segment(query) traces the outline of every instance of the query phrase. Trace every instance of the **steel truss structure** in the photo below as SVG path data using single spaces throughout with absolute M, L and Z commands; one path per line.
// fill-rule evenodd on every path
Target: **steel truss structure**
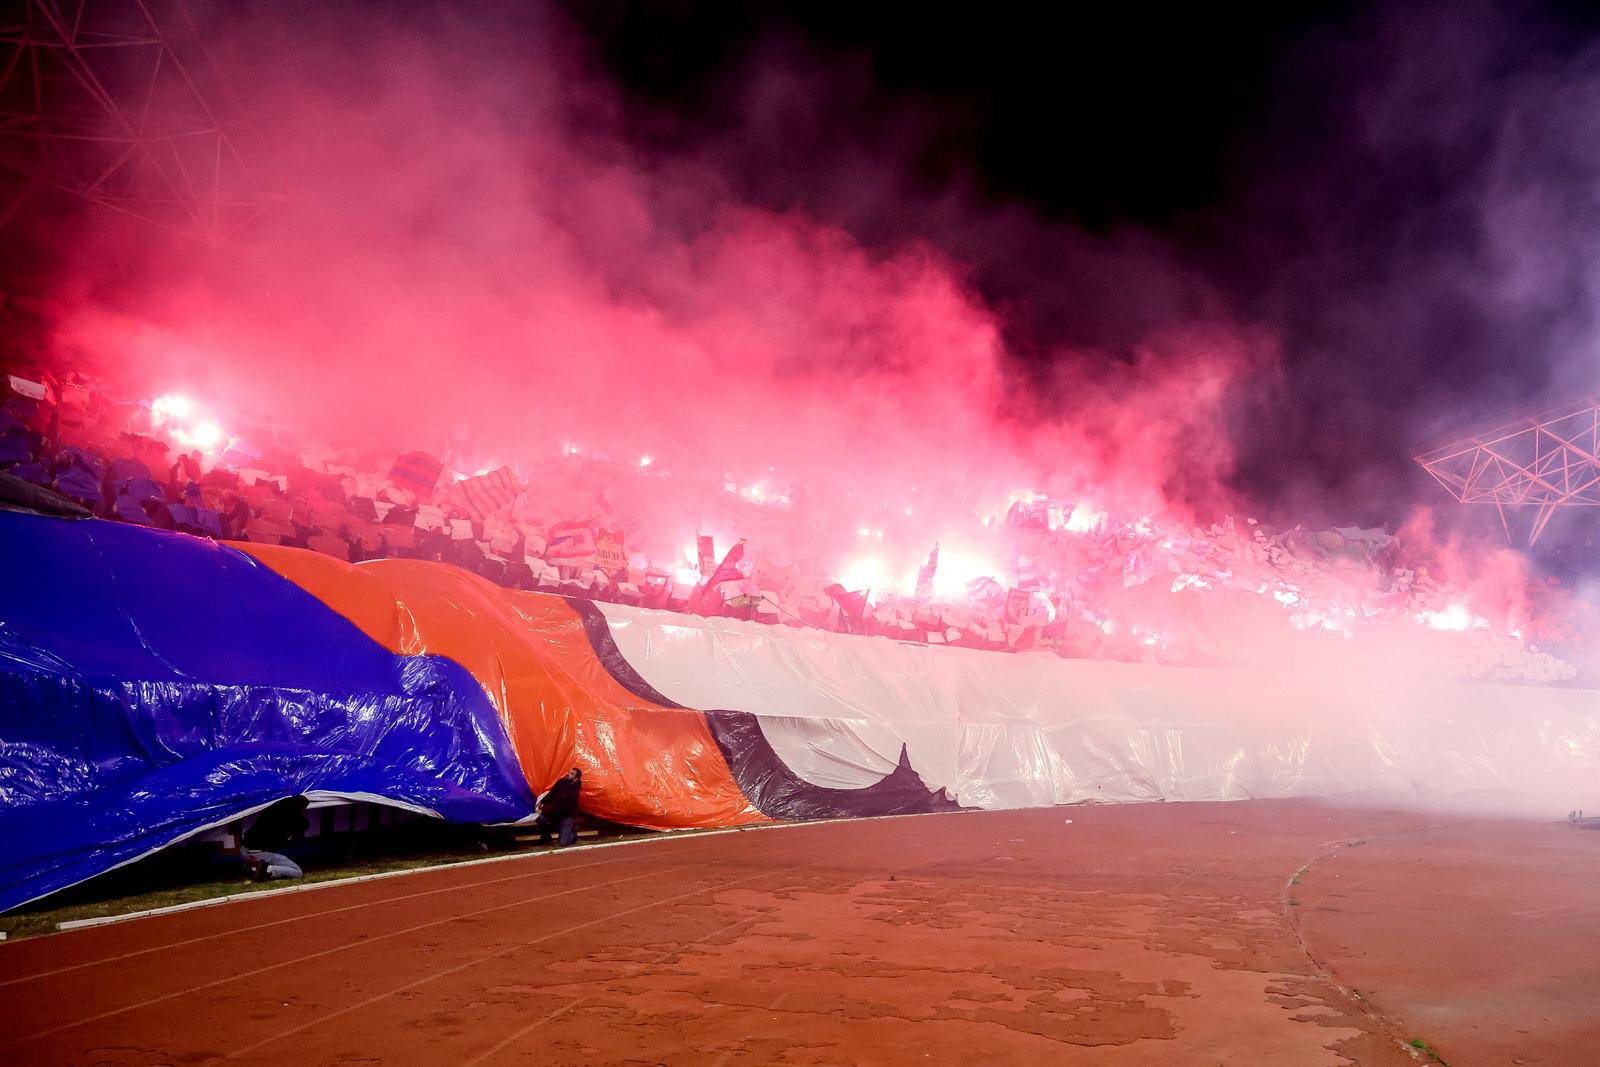
M 1416 460 L 1459 501 L 1466 504 L 1492 504 L 1497 508 L 1508 538 L 1513 538 L 1513 521 L 1507 514 L 1534 510 L 1526 540 L 1529 547 L 1536 542 L 1557 508 L 1600 506 L 1600 395 L 1471 437 L 1416 456 Z
M 24 0 L 6 7 L 15 14 L 0 15 L 0 181 L 7 198 L 0 201 L 0 224 L 39 186 L 54 187 L 209 244 L 217 243 L 259 215 L 271 203 L 245 165 L 224 116 L 222 83 L 182 0 Z

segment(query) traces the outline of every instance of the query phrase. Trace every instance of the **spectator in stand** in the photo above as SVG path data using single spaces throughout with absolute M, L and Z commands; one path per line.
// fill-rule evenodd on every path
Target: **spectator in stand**
M 241 495 L 231 495 L 228 500 L 221 514 L 222 527 L 225 539 L 238 540 L 247 540 L 247 525 L 252 515 L 250 505 Z
M 172 500 L 181 500 L 186 496 L 190 485 L 198 483 L 203 475 L 197 456 L 181 452 L 171 466 L 169 472 L 169 486 Z
M 1516 631 L 1477 620 L 1456 634 L 1433 620 L 1466 614 L 1463 592 L 1428 573 L 1428 555 L 1377 529 L 1276 530 L 1251 519 L 1182 531 L 1099 516 L 1088 529 L 1030 526 L 1040 540 L 1029 578 L 1044 576 L 1073 600 L 1054 627 L 1005 626 L 995 604 L 969 598 L 954 614 L 887 593 L 868 606 L 864 594 L 807 577 L 798 609 L 778 612 L 786 623 L 987 649 L 1047 648 L 1067 657 L 1221 665 L 1254 663 L 1259 627 L 1295 628 L 1297 642 L 1350 639 L 1356 626 L 1415 625 L 1422 638 L 1455 645 L 1445 669 L 1451 676 L 1557 682 L 1577 676 L 1575 661 L 1596 638 L 1595 606 L 1565 597 L 1561 580 L 1552 574 L 1537 615 Z M 249 440 L 269 439 L 263 452 L 235 443 L 205 473 L 200 452 L 177 453 L 146 417 L 150 405 L 110 399 L 80 370 L 59 378 L 32 371 L 25 382 L 0 375 L 0 469 L 30 485 L 51 488 L 108 519 L 226 539 L 310 547 L 351 562 L 398 556 L 448 562 L 508 587 L 540 588 L 545 567 L 525 564 L 531 528 L 547 528 L 555 513 L 536 518 L 531 503 L 471 524 L 472 532 L 441 520 L 470 518 L 434 459 L 416 452 L 403 457 L 413 478 L 379 459 L 346 452 L 337 466 L 279 449 L 274 432 L 246 428 Z M 688 604 L 674 598 L 670 574 L 648 579 L 643 605 L 710 616 L 753 617 L 757 601 L 736 597 L 724 604 L 719 582 Z M 619 599 L 615 583 L 573 581 L 578 568 L 565 561 L 561 594 L 593 600 Z M 1559 659 L 1540 650 L 1532 642 L 1571 644 Z M 385 486 L 384 470 L 413 488 Z M 248 462 L 245 488 L 232 468 Z M 374 503 L 395 505 L 379 515 Z
M 540 844 L 550 844 L 552 829 L 558 833 L 558 842 L 561 847 L 571 846 L 576 840 L 575 820 L 580 810 L 581 782 L 581 769 L 573 768 L 557 781 L 539 801 L 534 825 L 540 830 Z

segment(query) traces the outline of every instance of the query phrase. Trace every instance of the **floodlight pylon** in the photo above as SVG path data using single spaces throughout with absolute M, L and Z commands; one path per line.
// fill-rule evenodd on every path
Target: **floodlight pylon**
M 1557 509 L 1600 506 L 1600 396 L 1594 396 L 1436 448 L 1414 457 L 1461 504 L 1491 504 L 1497 509 L 1508 538 L 1513 540 L 1513 516 L 1533 511 L 1525 542 L 1531 547 L 1539 538 Z
M 0 173 L 9 195 L 0 205 L 1 225 L 37 187 L 53 187 L 214 246 L 256 218 L 271 202 L 247 167 L 225 118 L 223 83 L 182 0 L 25 0 L 0 17 Z

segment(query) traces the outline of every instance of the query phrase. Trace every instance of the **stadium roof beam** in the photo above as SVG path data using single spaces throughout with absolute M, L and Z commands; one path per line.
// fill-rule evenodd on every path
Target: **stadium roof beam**
M 1416 455 L 1415 460 L 1462 504 L 1491 504 L 1496 507 L 1509 540 L 1513 539 L 1511 515 L 1533 508 L 1526 544 L 1533 546 L 1558 508 L 1600 506 L 1600 396 L 1595 396 Z
M 0 171 L 10 194 L 0 204 L 1 224 L 36 187 L 53 187 L 213 246 L 252 221 L 272 203 L 248 169 L 222 116 L 223 86 L 182 0 L 24 0 L 11 16 L 0 16 Z

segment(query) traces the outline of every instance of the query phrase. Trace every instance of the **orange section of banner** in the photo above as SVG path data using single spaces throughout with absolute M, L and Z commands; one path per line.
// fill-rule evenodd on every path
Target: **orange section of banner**
M 658 706 L 623 689 L 600 664 L 576 612 L 559 596 L 506 589 L 457 568 L 412 560 L 381 560 L 353 565 L 316 553 L 286 547 L 239 543 L 234 545 L 310 593 L 383 646 L 401 655 L 439 655 L 459 663 L 476 678 L 500 713 L 528 783 L 541 792 L 572 765 L 584 771 L 584 810 L 619 823 L 657 829 L 727 826 L 766 821 L 738 788 L 699 711 Z

